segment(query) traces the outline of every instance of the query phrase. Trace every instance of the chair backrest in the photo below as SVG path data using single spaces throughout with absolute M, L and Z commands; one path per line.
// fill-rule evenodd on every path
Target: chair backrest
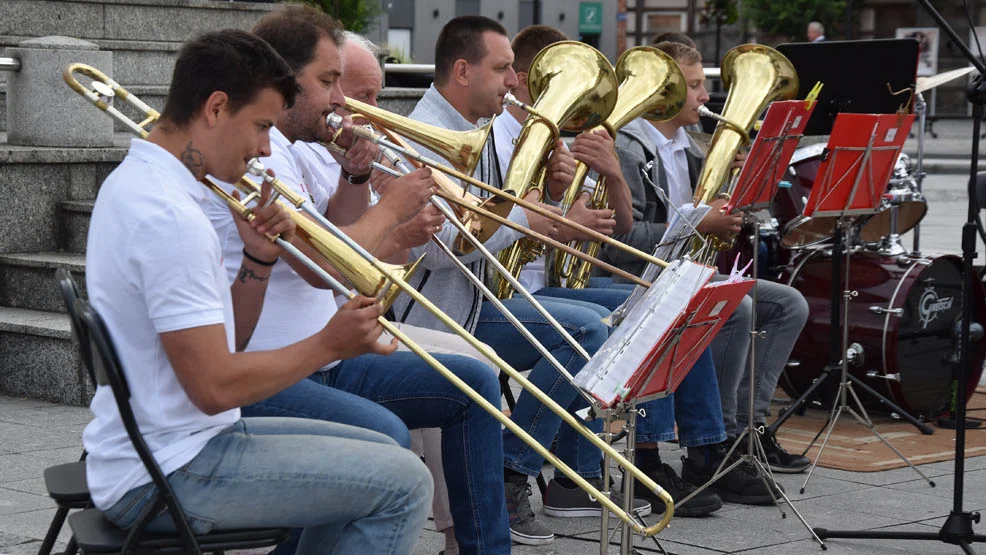
M 114 396 L 122 421 L 131 442 L 158 491 L 157 501 L 150 504 L 135 524 L 127 543 L 136 545 L 143 528 L 158 512 L 154 509 L 163 506 L 170 512 L 185 553 L 199 553 L 200 550 L 178 501 L 166 477 L 158 465 L 142 436 L 130 403 L 130 390 L 113 342 L 103 320 L 96 310 L 85 299 L 77 299 L 74 304 L 75 309 L 83 336 L 88 338 L 92 357 L 92 368 L 97 384 L 110 387 Z
M 981 210 L 986 209 L 986 171 L 977 172 L 976 194 L 978 209 Z
M 56 273 L 56 279 L 69 316 L 73 332 L 79 343 L 80 353 L 91 383 L 96 384 L 95 376 L 93 371 L 91 350 L 88 337 L 83 336 L 84 331 L 75 307 L 75 303 L 81 296 L 77 283 L 68 270 L 64 268 L 57 268 Z

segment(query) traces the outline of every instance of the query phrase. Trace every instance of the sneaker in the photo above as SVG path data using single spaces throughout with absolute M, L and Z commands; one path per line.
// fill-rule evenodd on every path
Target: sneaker
M 554 539 L 554 533 L 535 520 L 535 515 L 530 506 L 529 496 L 533 493 L 529 484 L 525 479 L 521 483 L 505 480 L 505 494 L 512 540 L 517 543 L 528 545 L 543 545 L 551 543 Z
M 744 460 L 729 472 L 710 485 L 709 489 L 715 492 L 725 502 L 753 505 L 761 505 L 773 503 L 780 493 L 777 489 L 773 489 L 773 496 L 761 478 L 759 471 L 749 461 Z M 682 478 L 691 484 L 697 486 L 704 484 L 711 479 L 719 465 L 718 461 L 713 462 L 707 466 L 702 466 L 683 456 Z M 734 457 L 730 457 L 730 464 L 735 461 Z
M 795 455 L 788 452 L 778 443 L 775 436 L 769 432 L 765 432 L 760 435 L 761 442 L 766 456 L 766 461 L 770 468 L 773 472 L 791 474 L 802 473 L 811 466 L 811 460 L 803 455 Z
M 586 492 L 579 487 L 569 488 L 559 484 L 557 480 L 552 480 L 549 484 L 544 500 L 544 511 L 546 515 L 559 518 L 590 517 L 601 515 L 601 505 Z M 641 517 L 650 515 L 652 511 L 651 503 L 643 499 L 634 498 L 633 509 Z M 621 492 L 611 486 L 611 500 L 622 508 L 624 499 Z M 598 489 L 602 490 L 602 478 L 588 478 L 589 483 Z
M 698 488 L 680 478 L 671 466 L 663 462 L 659 467 L 647 470 L 647 474 L 670 495 L 675 502 L 674 515 L 684 517 L 696 517 L 703 516 L 718 510 L 722 507 L 722 501 L 718 495 L 710 489 L 704 490 L 684 504 L 679 504 L 678 500 L 686 497 Z M 650 501 L 656 508 L 654 513 L 663 514 L 665 506 L 662 500 L 638 481 L 635 481 L 635 495 Z

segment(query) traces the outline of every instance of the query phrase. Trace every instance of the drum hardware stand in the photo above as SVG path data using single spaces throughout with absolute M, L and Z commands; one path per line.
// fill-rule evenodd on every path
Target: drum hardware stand
M 841 319 L 841 338 L 837 343 L 834 336 L 840 332 L 839 327 L 833 326 L 833 361 L 837 352 L 840 360 L 841 376 L 837 396 L 837 401 L 833 403 L 825 430 L 825 436 L 800 490 L 803 494 L 836 425 L 843 412 L 847 412 L 867 428 L 902 460 L 930 484 L 931 488 L 936 485 L 904 455 L 877 431 L 854 388 L 848 372 L 850 364 L 857 365 L 861 363 L 864 355 L 862 347 L 855 343 L 849 345 L 849 327 L 848 316 L 850 300 L 858 295 L 857 291 L 850 289 L 850 253 L 847 248 L 845 259 L 844 288 L 840 294 L 843 300 L 841 313 L 837 310 L 833 311 L 833 322 Z M 841 250 L 843 241 L 853 220 L 840 216 L 833 253 L 833 293 L 837 292 L 841 284 L 839 279 L 836 251 Z M 848 399 L 851 395 L 859 412 L 849 405 Z M 833 296 L 833 309 L 838 307 L 837 296 Z M 806 453 L 818 438 L 817 434 L 804 453 Z M 843 253 L 838 253 L 840 259 Z
M 976 186 L 979 155 L 979 140 L 986 101 L 986 65 L 971 51 L 928 0 L 918 0 L 950 39 L 979 71 L 979 75 L 972 82 L 967 90 L 967 97 L 973 106 L 973 129 L 968 190 L 967 219 L 962 230 L 963 270 L 964 284 L 962 295 L 963 306 L 959 344 L 959 362 L 953 373 L 952 387 L 955 409 L 956 429 L 954 471 L 953 507 L 946 521 L 937 533 L 897 531 L 842 531 L 819 529 L 815 531 L 822 537 L 931 540 L 957 545 L 965 554 L 975 554 L 970 544 L 986 542 L 986 534 L 974 534 L 973 523 L 979 523 L 981 518 L 978 512 L 963 511 L 966 406 L 965 383 L 970 364 L 973 288 L 977 276 L 973 267 L 973 261 L 976 257 L 976 219 L 978 206 L 976 200 Z
M 756 339 L 764 337 L 764 332 L 757 330 L 756 308 L 758 287 L 757 281 L 760 242 L 759 237 L 761 222 L 751 211 L 745 211 L 744 215 L 752 222 L 754 227 L 751 239 L 753 243 L 752 277 L 755 281 L 752 290 L 751 328 L 749 332 L 751 337 L 748 358 L 750 387 L 748 417 L 747 427 L 740 433 L 709 481 L 702 485 L 678 503 L 683 504 L 710 486 L 744 462 L 748 462 L 756 468 L 761 479 L 771 496 L 783 519 L 787 516 L 774 492 L 784 501 L 824 551 L 828 549 L 826 545 L 777 484 L 769 465 L 765 464 L 766 456 L 760 436 L 766 430 L 762 427 L 757 429 L 754 422 L 754 409 L 756 389 Z M 729 459 L 745 439 L 747 443 L 746 450 L 739 455 L 737 459 L 729 464 Z
M 914 176 L 918 195 L 922 193 L 922 185 L 926 174 L 923 169 L 923 164 L 925 140 L 924 133 L 920 133 L 917 138 L 918 146 L 916 167 Z M 920 129 L 924 130 L 927 117 L 927 111 L 928 107 L 921 92 L 915 95 L 915 102 L 914 109 L 917 114 Z M 913 246 L 911 255 L 915 257 L 920 257 L 920 222 L 913 229 Z

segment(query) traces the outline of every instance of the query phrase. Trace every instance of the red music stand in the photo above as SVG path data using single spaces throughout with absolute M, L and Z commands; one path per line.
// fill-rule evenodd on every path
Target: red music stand
M 841 326 L 831 325 L 831 362 L 820 377 L 793 405 L 798 405 L 837 370 L 841 370 L 836 402 L 832 406 L 828 421 L 808 447 L 807 452 L 824 430 L 825 436 L 801 489 L 803 494 L 841 414 L 847 412 L 868 429 L 932 486 L 933 482 L 876 430 L 853 387 L 854 383 L 868 393 L 877 397 L 889 408 L 916 425 L 917 420 L 877 392 L 867 387 L 848 372 L 849 364 L 858 364 L 866 355 L 858 345 L 849 346 L 848 306 L 854 292 L 850 290 L 850 249 L 843 250 L 844 237 L 856 216 L 876 213 L 884 190 L 914 119 L 914 115 L 886 114 L 842 114 L 837 116 L 823 161 L 820 166 L 817 180 L 803 212 L 805 216 L 838 217 L 832 252 L 831 323 L 840 322 Z M 786 411 L 770 428 L 774 429 L 789 415 Z M 850 395 L 858 408 L 858 412 L 847 403 Z M 845 257 L 844 277 L 841 269 L 843 253 Z M 841 308 L 839 301 L 840 293 L 843 300 Z
M 725 208 L 730 212 L 738 211 L 751 212 L 768 208 L 787 169 L 792 156 L 815 107 L 816 102 L 800 100 L 772 102 L 742 169 L 732 195 Z

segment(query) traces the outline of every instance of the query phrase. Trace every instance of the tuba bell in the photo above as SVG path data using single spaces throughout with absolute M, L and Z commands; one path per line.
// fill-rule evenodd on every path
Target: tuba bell
M 721 66 L 722 82 L 729 92 L 718 124 L 712 138 L 706 159 L 696 186 L 694 202 L 708 204 L 718 198 L 729 198 L 734 183 L 726 183 L 731 176 L 731 166 L 739 149 L 749 142 L 749 131 L 757 118 L 773 100 L 792 99 L 800 89 L 796 71 L 789 59 L 775 49 L 763 45 L 747 44 L 732 48 L 724 57 Z M 736 236 L 724 240 L 714 236 L 707 238 L 710 246 L 703 262 L 713 265 L 719 251 L 731 248 Z
M 583 43 L 572 41 L 562 41 L 545 47 L 533 60 L 528 75 L 528 84 L 531 96 L 536 100 L 516 140 L 516 145 L 503 185 L 504 191 L 523 199 L 531 190 L 541 190 L 543 186 L 545 160 L 560 135 L 560 129 L 579 131 L 595 127 L 603 123 L 616 106 L 618 82 L 616 74 L 606 58 L 597 50 Z M 515 278 L 526 263 L 535 259 L 542 253 L 543 244 L 523 238 L 501 252 L 497 258 Z M 513 294 L 508 280 L 497 278 L 495 290 L 500 298 L 508 298 Z
M 638 46 L 625 51 L 618 60 L 615 69 L 619 84 L 617 103 L 610 115 L 601 125 L 592 130 L 606 129 L 614 139 L 618 130 L 631 121 L 639 117 L 654 121 L 665 121 L 676 116 L 685 103 L 687 92 L 683 74 L 674 59 L 665 52 L 650 46 Z M 566 253 L 557 250 L 552 253 L 552 270 L 549 274 L 550 285 L 564 285 L 570 288 L 583 288 L 587 286 L 591 268 L 589 264 Z M 575 177 L 566 191 L 561 207 L 566 213 L 581 195 L 589 167 L 577 161 Z M 608 205 L 605 178 L 600 178 L 590 193 L 590 208 L 601 209 Z M 595 241 L 573 241 L 570 245 L 594 257 L 598 255 L 601 244 Z

